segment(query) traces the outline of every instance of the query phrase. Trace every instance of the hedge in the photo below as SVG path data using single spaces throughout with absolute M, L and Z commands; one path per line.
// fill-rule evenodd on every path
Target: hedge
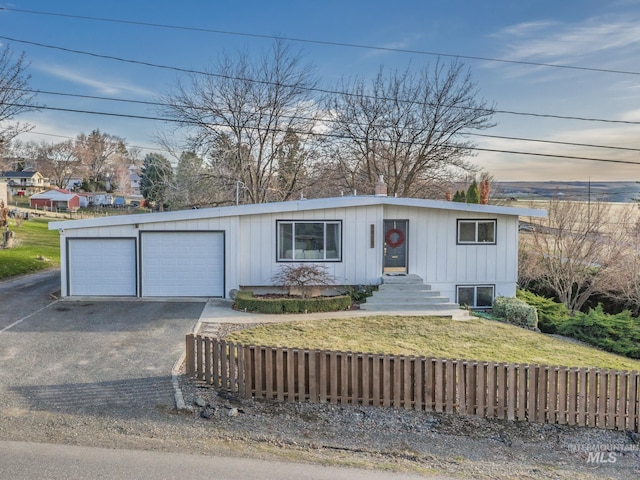
M 297 298 L 268 298 L 254 297 L 251 291 L 238 292 L 236 303 L 236 309 L 241 310 L 262 313 L 274 314 L 291 313 L 303 313 L 322 312 L 339 311 L 348 309 L 351 305 L 352 301 L 350 295 L 327 297 Z

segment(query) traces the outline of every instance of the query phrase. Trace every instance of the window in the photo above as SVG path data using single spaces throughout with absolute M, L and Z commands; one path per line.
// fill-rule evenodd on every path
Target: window
M 461 306 L 476 308 L 488 308 L 492 307 L 494 295 L 494 286 L 490 285 L 479 285 L 475 286 L 457 286 L 457 303 Z
M 333 221 L 308 222 L 303 221 L 277 221 L 278 246 L 277 261 L 339 261 L 341 257 L 341 221 Z
M 496 244 L 496 220 L 458 220 L 458 225 L 457 234 L 458 244 Z

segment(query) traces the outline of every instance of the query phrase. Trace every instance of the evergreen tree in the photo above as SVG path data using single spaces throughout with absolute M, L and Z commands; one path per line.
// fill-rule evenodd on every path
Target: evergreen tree
M 474 179 L 470 185 L 466 193 L 466 203 L 477 204 L 479 203 L 480 199 L 479 191 L 477 183 L 475 179 Z
M 155 203 L 162 212 L 171 192 L 174 184 L 174 176 L 172 167 L 169 161 L 162 155 L 155 153 L 146 154 L 143 165 L 140 185 L 142 194 L 146 201 L 151 203 Z
M 456 202 L 462 203 L 466 203 L 466 196 L 464 191 L 463 190 L 460 190 L 456 191 L 453 197 L 453 201 Z

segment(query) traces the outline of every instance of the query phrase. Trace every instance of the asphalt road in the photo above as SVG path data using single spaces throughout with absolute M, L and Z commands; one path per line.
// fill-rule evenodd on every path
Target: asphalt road
M 325 466 L 214 456 L 203 456 L 162 452 L 138 451 L 16 442 L 0 442 L 0 478 L 16 480 L 44 479 L 51 480 L 75 480 L 98 479 L 121 480 L 155 480 L 185 478 L 195 478 L 225 480 L 269 480 L 295 478 L 301 480 L 349 480 L 418 479 L 423 477 L 393 472 L 385 472 Z M 442 477 L 428 477 L 434 480 Z
M 26 275 L 6 280 L 0 282 L 0 332 L 17 322 L 46 307 L 55 301 L 55 296 L 60 288 L 60 270 L 49 270 L 44 272 Z

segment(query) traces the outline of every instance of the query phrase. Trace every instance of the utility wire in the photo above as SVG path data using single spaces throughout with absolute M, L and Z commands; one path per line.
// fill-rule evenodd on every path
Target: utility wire
M 314 87 L 304 87 L 281 84 L 269 81 L 238 77 L 205 71 L 172 66 L 102 54 L 46 44 L 0 35 L 0 39 L 50 49 L 115 61 L 192 74 L 201 75 L 237 81 L 242 81 L 267 85 L 273 85 L 333 95 L 354 96 L 372 99 L 407 102 L 425 105 L 430 104 L 411 100 L 400 100 L 382 97 L 377 97 Z M 582 121 L 622 124 L 639 125 L 640 121 L 601 119 L 588 117 L 566 116 L 511 111 L 487 108 L 460 106 L 450 106 L 454 108 L 475 111 L 483 111 L 489 113 L 514 115 Z
M 609 163 L 635 165 L 640 166 L 640 162 L 635 162 L 623 160 L 605 159 L 587 157 L 538 153 L 509 150 L 493 149 L 477 147 L 464 146 L 463 148 L 467 150 L 500 153 L 506 153 L 518 155 L 525 155 L 550 158 L 555 158 Z M 42 106 L 41 109 L 46 110 L 116 117 L 133 119 L 161 121 L 181 124 L 186 125 L 194 125 L 194 123 L 186 120 L 175 119 L 138 115 L 94 111 Z M 320 137 L 343 139 L 352 139 L 345 135 L 325 133 L 313 133 L 313 135 Z M 226 125 L 211 123 L 207 123 L 207 127 L 225 127 Z M 271 129 L 275 132 L 282 133 L 286 133 L 290 131 L 286 129 Z M 295 131 L 294 129 L 293 133 L 304 135 L 310 134 L 309 132 Z M 8 106 L 22 107 L 25 105 L 19 104 L 4 104 Z M 454 145 L 442 144 L 443 147 L 457 147 Z M 410 142 L 403 141 L 399 141 L 398 144 L 410 144 Z M 258 129 L 258 127 L 244 127 L 247 128 Z
M 224 30 L 136 21 L 112 18 L 65 14 L 5 7 L 0 7 L 0 10 L 22 13 L 78 19 L 132 25 L 188 31 L 218 34 L 223 35 L 286 41 L 301 43 L 370 50 L 388 52 L 404 53 L 418 55 L 442 57 L 469 60 L 494 62 L 512 64 L 595 72 L 631 75 L 640 75 L 640 72 L 561 64 L 553 64 L 538 62 L 503 59 L 490 57 L 465 55 L 388 47 L 383 47 L 352 43 L 310 39 Z
M 464 133 L 463 135 L 470 136 L 519 141 L 582 147 L 612 149 L 627 151 L 636 151 L 640 152 L 640 148 L 613 146 L 556 141 L 506 136 L 495 135 L 475 133 Z M 48 91 L 27 89 L 14 89 L 14 90 L 47 95 L 99 100 L 162 107 L 166 107 L 170 104 L 159 102 L 127 99 L 99 96 L 87 95 Z M 282 115 L 283 118 L 305 120 L 311 121 L 316 120 L 323 123 L 331 122 L 335 124 L 338 120 L 328 118 L 316 119 L 308 117 Z M 194 107 L 195 109 L 206 110 L 205 107 Z M 386 128 L 386 125 L 376 125 L 377 127 Z M 364 126 L 362 123 L 357 125 Z

